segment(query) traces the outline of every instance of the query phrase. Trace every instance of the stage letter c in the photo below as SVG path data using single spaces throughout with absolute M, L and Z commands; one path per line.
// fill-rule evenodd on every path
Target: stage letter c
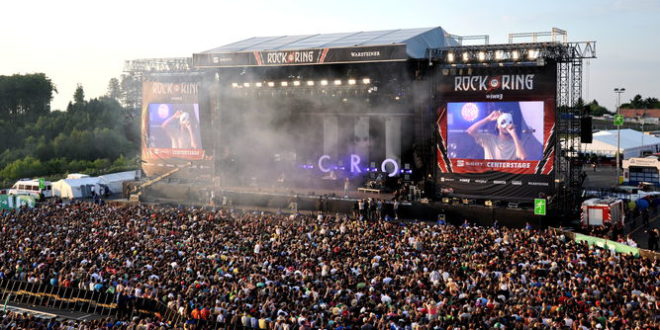
M 323 155 L 319 158 L 318 162 L 318 166 L 321 171 L 322 172 L 326 173 L 330 171 L 330 169 L 324 167 L 323 165 L 323 161 L 326 160 L 330 159 L 330 156 L 328 155 Z

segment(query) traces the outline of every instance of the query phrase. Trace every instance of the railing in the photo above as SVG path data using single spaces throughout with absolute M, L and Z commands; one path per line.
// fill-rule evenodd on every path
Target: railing
M 563 230 L 558 228 L 550 227 L 548 228 L 556 235 L 564 235 L 570 239 L 578 242 L 582 242 L 602 248 L 605 248 L 609 250 L 616 249 L 618 253 L 632 253 L 633 255 L 651 259 L 660 260 L 660 253 L 645 249 L 623 246 L 623 244 L 605 239 L 600 238 Z M 617 247 L 623 247 L 626 249 L 617 249 Z
M 30 305 L 77 312 L 130 319 L 134 316 L 151 316 L 173 325 L 185 323 L 185 317 L 170 309 L 164 303 L 152 299 L 132 297 L 124 295 L 78 289 L 39 283 L 31 283 L 8 279 L 0 279 L 0 308 L 10 302 L 25 305 Z
M 33 305 L 92 314 L 107 316 L 115 315 L 122 310 L 123 306 L 115 299 L 115 295 L 102 292 L 82 290 L 75 288 L 68 288 L 60 286 L 45 285 L 40 283 L 31 283 L 7 279 L 0 279 L 0 298 L 3 305 L 9 302 L 17 303 L 27 305 Z

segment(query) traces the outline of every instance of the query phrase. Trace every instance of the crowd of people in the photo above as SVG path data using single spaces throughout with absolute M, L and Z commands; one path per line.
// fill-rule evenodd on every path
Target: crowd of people
M 406 223 L 360 220 L 352 216 L 334 215 L 283 215 L 222 209 L 212 210 L 135 205 L 102 205 L 90 203 L 75 203 L 70 205 L 52 204 L 18 212 L 4 212 L 0 218 L 0 278 L 113 293 L 125 297 L 139 297 L 158 300 L 187 319 L 203 319 L 223 326 L 268 329 L 476 329 L 480 328 L 657 329 L 660 325 L 660 265 L 654 260 L 618 254 L 580 244 L 544 230 L 442 225 L 419 222 Z

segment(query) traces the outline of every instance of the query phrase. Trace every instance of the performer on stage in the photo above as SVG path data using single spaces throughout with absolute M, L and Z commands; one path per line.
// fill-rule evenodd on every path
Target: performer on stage
M 526 126 L 518 108 L 514 109 L 507 109 L 507 112 L 497 109 L 493 111 L 487 116 L 471 125 L 466 131 L 484 150 L 484 159 L 491 160 L 536 160 L 540 159 L 542 150 L 540 143 L 534 137 L 531 130 Z

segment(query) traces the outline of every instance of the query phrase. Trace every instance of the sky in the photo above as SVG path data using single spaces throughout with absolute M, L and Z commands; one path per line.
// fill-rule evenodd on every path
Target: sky
M 121 76 L 124 60 L 160 57 L 184 57 L 229 43 L 256 36 L 291 35 L 442 26 L 449 33 L 460 35 L 489 34 L 491 44 L 507 42 L 508 33 L 550 31 L 553 26 L 568 31 L 569 41 L 597 40 L 597 58 L 585 66 L 583 97 L 589 100 L 595 99 L 613 111 L 616 102 L 614 87 L 627 88 L 621 102 L 638 95 L 660 97 L 660 37 L 660 0 L 590 0 L 516 1 L 510 0 L 488 1 L 452 1 L 446 0 L 424 1 L 363 0 L 303 1 L 286 0 L 272 1 L 199 1 L 195 0 L 177 1 L 159 0 L 40 1 L 22 0 L 3 3 L 3 14 L 0 20 L 0 75 L 42 72 L 52 79 L 58 91 L 53 100 L 52 109 L 63 110 L 72 98 L 77 85 L 82 84 L 87 98 L 105 95 L 109 79 Z

